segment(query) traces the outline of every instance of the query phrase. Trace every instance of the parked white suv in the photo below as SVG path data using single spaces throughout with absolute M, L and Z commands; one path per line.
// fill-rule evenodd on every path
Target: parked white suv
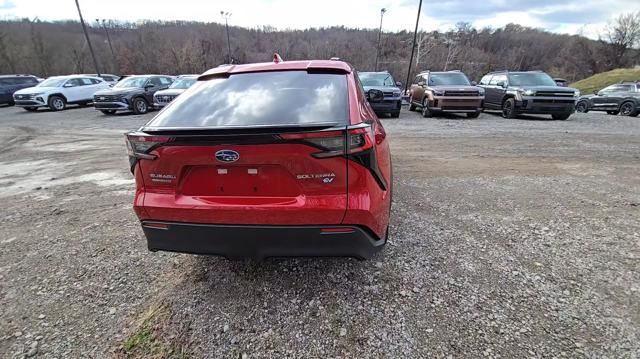
M 109 88 L 109 84 L 100 78 L 90 76 L 78 75 L 70 75 L 68 76 L 57 76 L 48 78 L 36 86 L 23 89 L 15 92 L 13 96 L 15 105 L 22 107 L 28 111 L 35 111 L 40 107 L 48 107 L 54 111 L 64 110 L 68 104 L 74 104 L 85 105 L 92 102 L 94 93 L 99 90 Z

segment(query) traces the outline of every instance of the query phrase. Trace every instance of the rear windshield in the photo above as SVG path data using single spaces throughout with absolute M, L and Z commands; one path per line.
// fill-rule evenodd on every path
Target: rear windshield
M 346 74 L 311 74 L 304 71 L 280 71 L 237 74 L 224 78 L 216 78 L 205 81 L 199 81 L 147 124 L 148 127 L 223 127 L 299 125 L 329 122 L 348 123 L 348 100 Z

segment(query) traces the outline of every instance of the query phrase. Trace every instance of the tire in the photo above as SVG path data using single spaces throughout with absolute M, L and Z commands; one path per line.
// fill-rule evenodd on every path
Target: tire
M 563 114 L 552 114 L 552 119 L 555 120 L 567 120 L 571 115 L 571 113 L 565 113 Z
M 133 112 L 136 114 L 144 114 L 148 112 L 149 108 L 148 103 L 142 98 L 135 98 L 133 101 Z
M 620 114 L 624 116 L 636 117 L 640 113 L 640 109 L 636 109 L 636 107 L 634 103 L 630 101 L 628 101 L 623 103 L 620 107 Z
M 578 102 L 575 107 L 577 112 L 584 113 L 588 113 L 589 111 L 588 103 L 586 101 L 582 100 L 583 101 L 578 101 Z
M 465 115 L 469 118 L 478 118 L 480 114 L 480 112 L 470 112 L 472 113 L 468 113 Z
M 606 113 L 609 115 L 617 115 L 621 112 L 619 111 L 607 111 Z
M 426 97 L 425 99 L 423 99 L 421 112 L 423 117 L 426 118 L 430 118 L 434 115 L 433 114 L 427 106 L 428 100 Z
M 116 112 L 116 110 L 101 110 L 102 113 L 106 115 L 114 115 Z
M 394 118 L 399 118 L 400 114 L 400 111 L 394 111 L 396 112 L 391 112 L 391 117 Z
M 415 111 L 416 109 L 416 105 L 414 104 L 412 104 L 414 103 L 410 101 L 409 107 L 409 111 Z
M 39 109 L 36 107 L 24 107 L 25 110 L 29 112 L 35 112 Z
M 502 117 L 508 119 L 512 119 L 516 117 L 515 104 L 515 102 L 513 98 L 508 98 L 503 102 L 502 109 Z
M 65 109 L 66 107 L 66 102 L 64 98 L 60 96 L 54 95 L 55 96 L 50 96 L 47 103 L 48 103 L 48 107 L 53 111 L 60 111 Z

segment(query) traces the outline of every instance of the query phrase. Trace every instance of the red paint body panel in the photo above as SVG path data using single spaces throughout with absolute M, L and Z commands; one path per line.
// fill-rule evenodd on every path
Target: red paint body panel
M 371 124 L 375 138 L 375 146 L 367 151 L 374 151 L 379 176 L 385 184 L 380 184 L 372 169 L 345 155 L 323 158 L 314 157 L 321 149 L 308 141 L 317 135 L 282 135 L 280 142 L 256 144 L 200 144 L 194 145 L 169 142 L 149 151 L 156 159 L 139 159 L 135 166 L 136 192 L 134 203 L 135 212 L 141 220 L 224 225 L 327 225 L 329 234 L 334 225 L 351 225 L 363 228 L 379 239 L 385 237 L 390 217 L 392 179 L 391 156 L 386 132 L 368 102 L 351 67 L 342 61 L 316 60 L 224 66 L 210 70 L 201 76 L 204 82 L 207 76 L 248 72 L 323 69 L 344 72 L 348 83 L 349 125 Z M 239 160 L 229 163 L 216 162 L 215 153 L 220 150 L 237 151 Z M 332 131 L 331 136 L 347 135 L 346 130 Z
M 319 150 L 303 144 L 269 144 L 265 145 L 169 146 L 160 147 L 150 153 L 159 156 L 154 160 L 141 160 L 140 165 L 145 176 L 146 189 L 144 207 L 151 219 L 157 220 L 217 224 L 340 224 L 344 216 L 347 201 L 346 174 L 346 160 L 341 157 L 317 160 L 310 156 Z M 242 155 L 237 162 L 226 164 L 217 163 L 213 154 L 222 149 L 235 150 Z M 301 175 L 335 173 L 331 185 L 323 184 L 323 178 L 297 179 Z M 151 173 L 175 177 L 171 182 L 152 182 Z M 249 170 L 255 170 L 256 174 L 249 174 Z

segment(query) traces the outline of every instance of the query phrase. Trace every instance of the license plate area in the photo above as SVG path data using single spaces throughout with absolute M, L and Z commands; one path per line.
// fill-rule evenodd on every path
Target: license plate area
M 218 165 L 216 166 L 190 166 L 185 170 L 179 191 L 184 195 L 193 196 L 235 196 L 258 197 L 262 196 L 277 197 L 294 197 L 300 195 L 300 189 L 296 180 L 286 169 L 279 165 L 261 165 L 257 166 L 245 165 Z

